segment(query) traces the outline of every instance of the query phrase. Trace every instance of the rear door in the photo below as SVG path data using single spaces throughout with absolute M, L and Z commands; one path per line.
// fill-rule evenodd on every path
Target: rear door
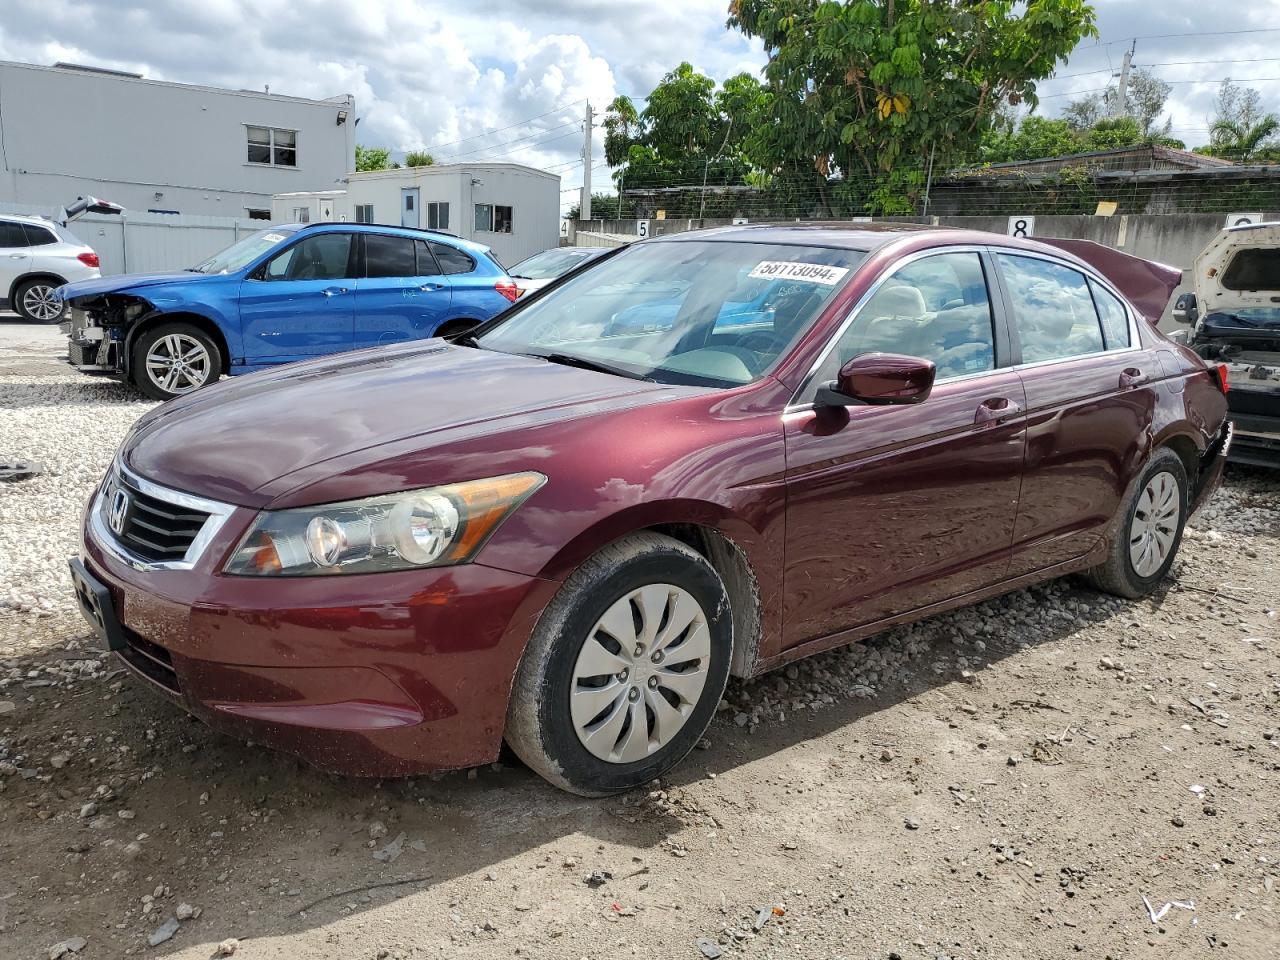
M 504 277 L 495 261 L 482 262 L 469 252 L 441 241 L 431 240 L 428 244 L 443 273 L 448 276 L 452 288 L 451 315 L 456 318 L 484 321 L 510 306 L 511 302 L 496 290 L 495 283 Z
M 364 272 L 357 284 L 355 323 L 355 347 L 360 348 L 430 337 L 449 313 L 451 295 L 450 278 L 443 276 L 426 242 L 402 235 L 366 233 L 361 235 L 364 246 Z
M 8 298 L 16 281 L 28 272 L 31 264 L 31 252 L 22 225 L 12 221 L 0 220 L 0 297 Z
M 277 363 L 349 350 L 353 347 L 357 256 L 358 248 L 352 232 L 303 232 L 301 238 L 274 256 L 242 282 L 240 292 L 240 312 L 246 359 L 249 364 Z
M 1098 545 L 1142 456 L 1152 425 L 1157 400 L 1155 383 L 1163 374 L 1155 352 L 1142 347 L 1133 313 L 1106 284 L 1061 261 L 1028 253 L 998 252 L 994 256 L 1009 305 L 1013 342 L 1027 399 L 1027 453 L 1014 540 L 1013 575 L 1045 569 L 1080 558 Z
M 786 414 L 787 497 L 784 645 L 791 646 L 921 608 L 997 583 L 1006 576 L 1022 471 L 1025 428 L 1021 380 L 1007 365 L 1007 342 L 997 300 L 988 294 L 989 261 L 977 250 L 936 252 L 900 266 L 852 316 Z M 930 397 L 914 406 L 855 405 L 819 413 L 811 408 L 814 391 L 852 357 L 877 350 L 932 359 L 938 376 Z

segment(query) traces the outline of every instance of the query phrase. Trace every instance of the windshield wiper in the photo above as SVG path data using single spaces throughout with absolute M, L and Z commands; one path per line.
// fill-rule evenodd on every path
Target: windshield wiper
M 554 363 L 632 379 L 653 382 L 653 378 L 637 373 L 578 356 L 558 353 L 545 354 L 529 353 L 527 355 L 541 358 Z

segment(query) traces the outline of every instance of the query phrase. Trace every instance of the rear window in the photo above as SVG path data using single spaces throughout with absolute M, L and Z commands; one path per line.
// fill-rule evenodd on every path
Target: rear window
M 59 241 L 51 230 L 34 224 L 22 224 L 29 246 L 39 246 L 53 244 Z
M 1238 291 L 1280 289 L 1280 249 L 1242 249 L 1233 256 L 1220 282 L 1224 288 Z
M 475 269 L 476 263 L 468 254 L 459 249 L 446 244 L 429 240 L 429 244 L 444 274 L 449 275 L 468 273 Z
M 366 278 L 387 278 L 410 277 L 418 275 L 415 260 L 414 240 L 408 237 L 373 234 L 365 234 Z

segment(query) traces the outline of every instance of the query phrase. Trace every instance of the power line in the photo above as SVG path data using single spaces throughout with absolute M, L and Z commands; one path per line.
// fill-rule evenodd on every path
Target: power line
M 547 112 L 515 123 L 507 126 L 489 130 L 455 141 L 432 145 L 421 149 L 428 151 L 441 149 L 470 141 L 479 138 L 523 126 L 536 120 L 561 112 L 566 109 L 585 102 L 585 97 L 584 99 L 565 104 Z

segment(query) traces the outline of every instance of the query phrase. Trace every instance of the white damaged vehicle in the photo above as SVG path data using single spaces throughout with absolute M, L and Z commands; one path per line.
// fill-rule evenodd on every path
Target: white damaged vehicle
M 1192 279 L 1194 292 L 1182 294 L 1174 304 L 1173 319 L 1190 325 L 1189 332 L 1175 334 L 1208 361 L 1227 365 L 1229 389 L 1227 398 L 1234 431 L 1229 460 L 1280 469 L 1280 223 L 1262 223 L 1225 228 L 1195 260 Z

